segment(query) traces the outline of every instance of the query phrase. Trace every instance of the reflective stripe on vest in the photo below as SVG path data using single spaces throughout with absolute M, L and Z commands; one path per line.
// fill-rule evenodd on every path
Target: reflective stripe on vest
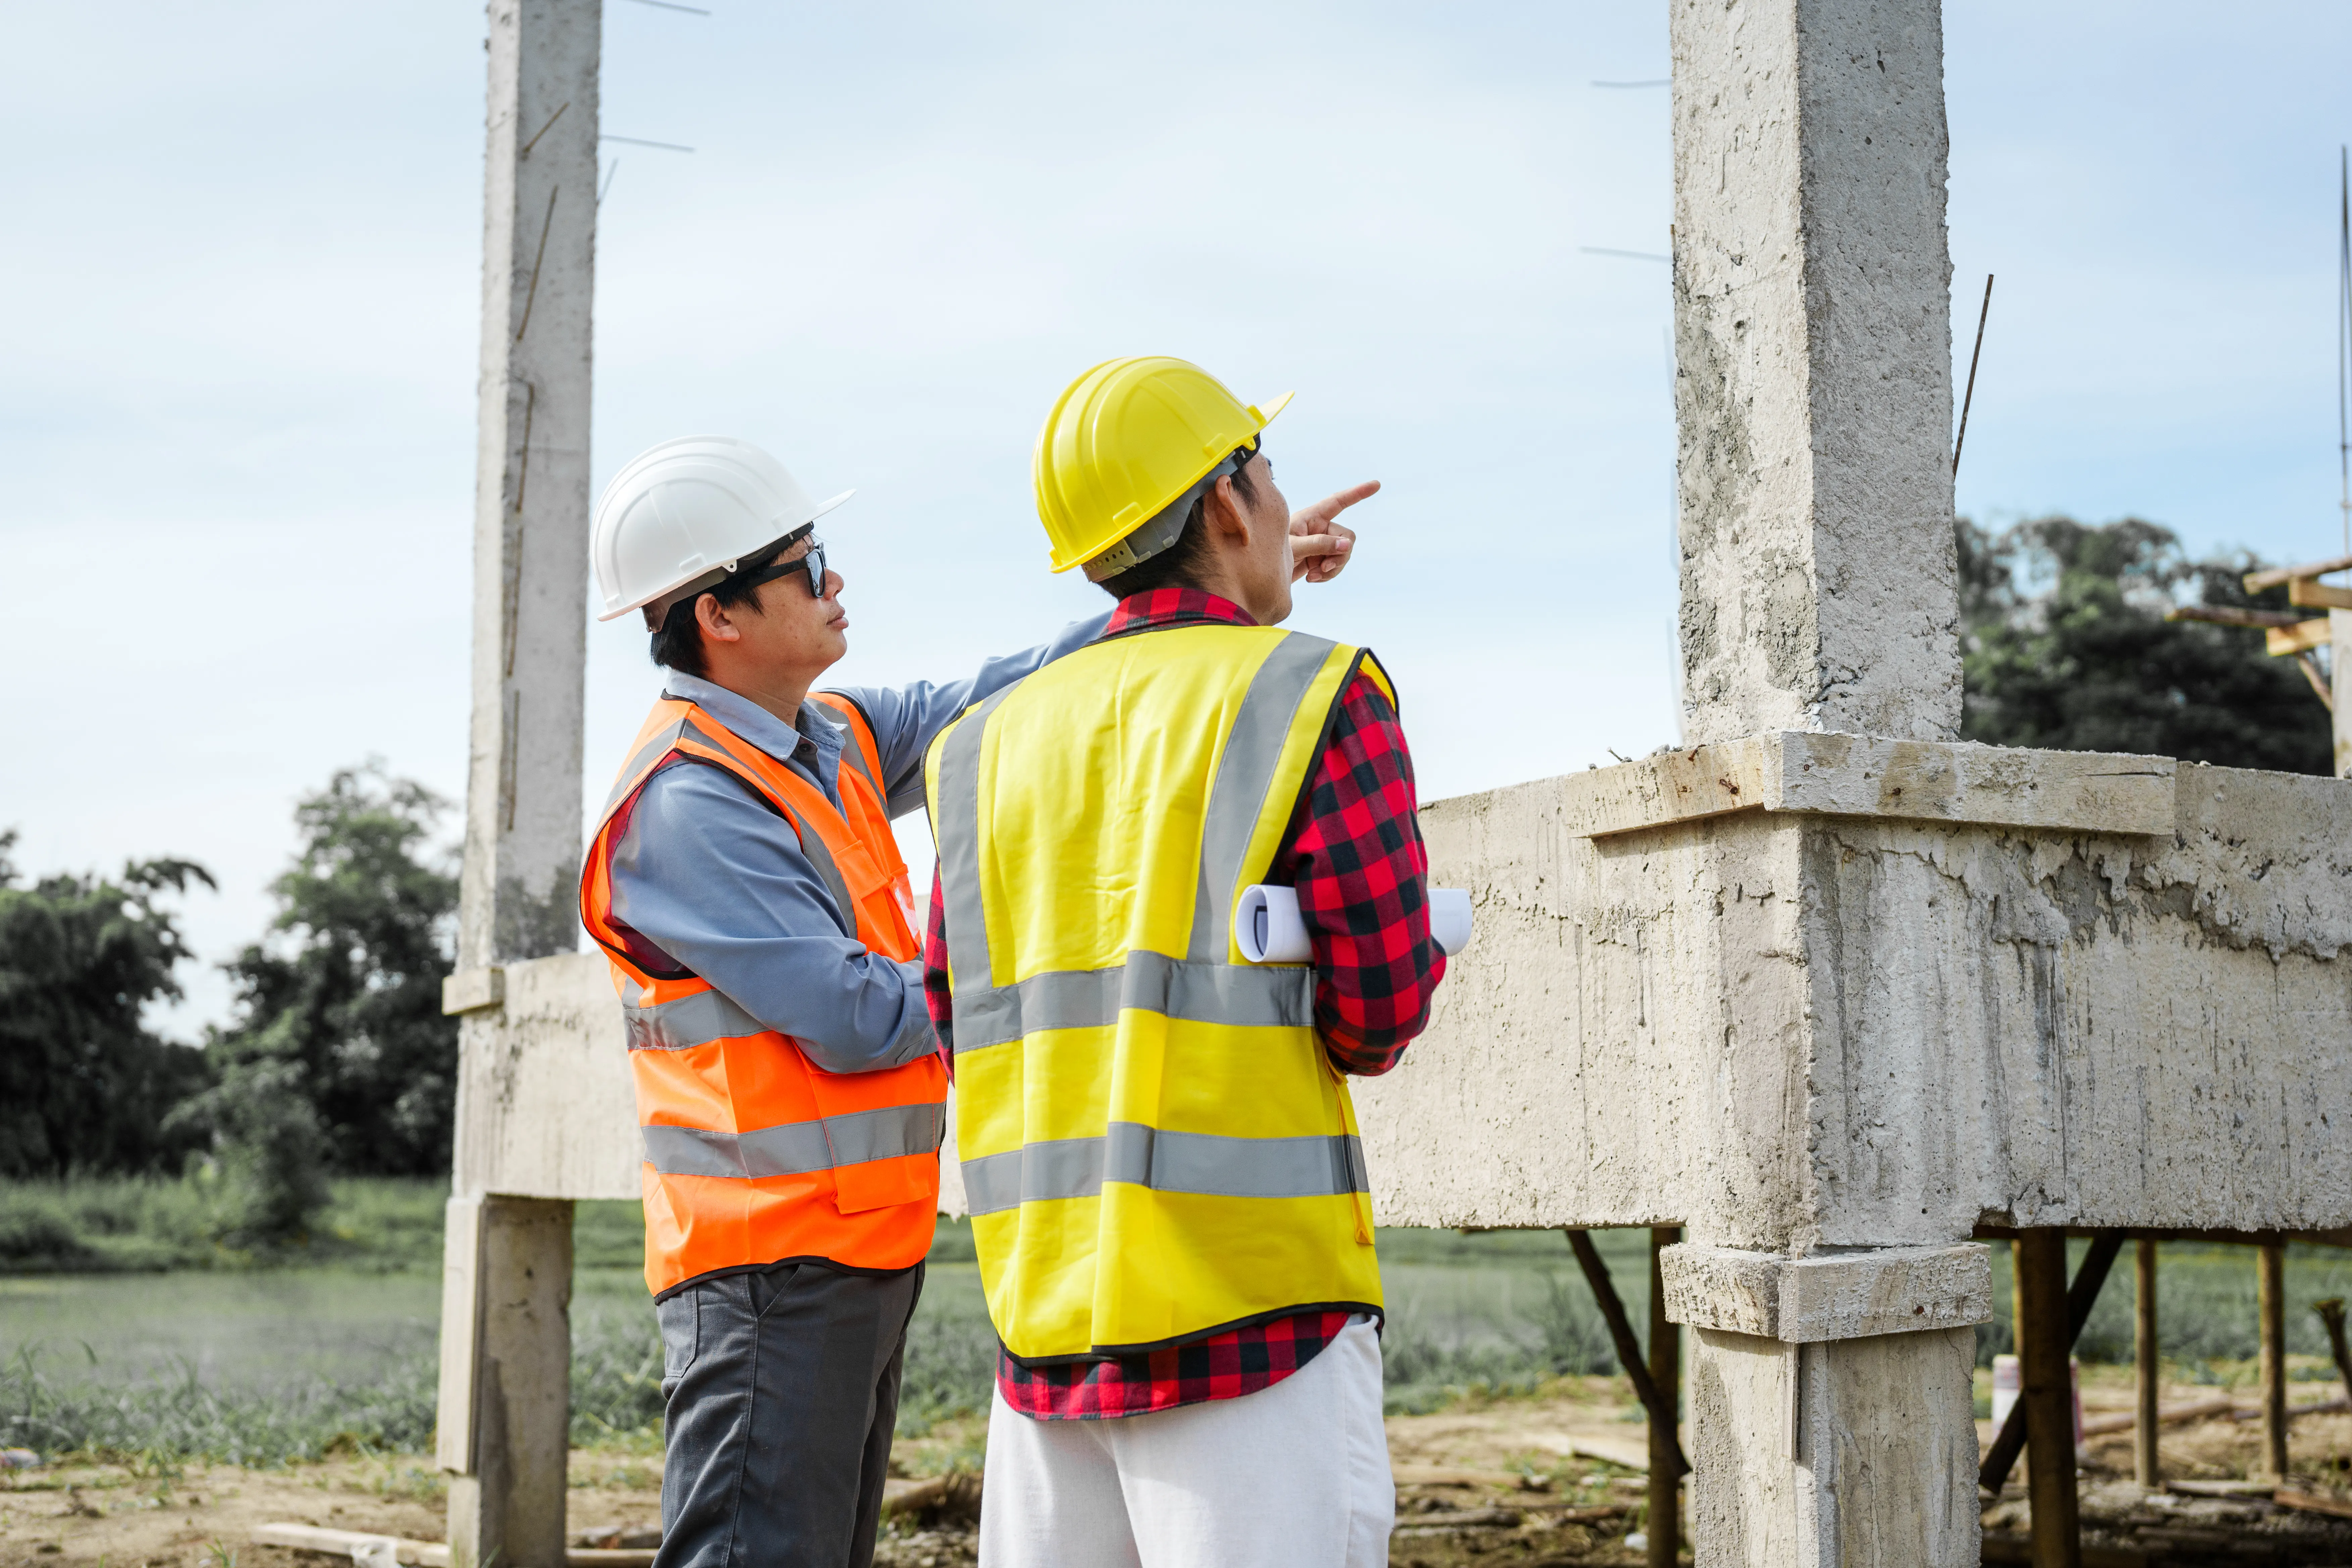
M 1105 1183 L 1125 1182 L 1158 1191 L 1247 1197 L 1293 1197 L 1370 1191 L 1360 1137 L 1346 1134 L 1275 1139 L 1246 1139 L 1162 1131 L 1136 1123 L 1113 1121 L 1106 1137 L 1035 1142 L 1015 1150 L 961 1163 L 970 1212 L 975 1215 L 998 1212 L 1026 1203 L 1095 1196 Z
M 863 753 L 838 779 L 843 808 L 695 706 L 667 698 L 656 704 L 609 800 L 582 873 L 582 919 L 606 952 L 620 993 L 644 1145 L 647 1284 L 657 1293 L 712 1270 L 806 1256 L 871 1269 L 912 1267 L 928 1250 L 937 1209 L 937 1152 L 944 1134 L 945 1074 L 934 1057 L 869 1074 L 835 1075 L 815 1068 L 790 1037 L 772 1029 L 695 974 L 646 973 L 612 924 L 611 863 L 625 806 L 673 754 L 727 770 L 785 818 L 859 940 L 873 951 L 901 961 L 916 953 L 900 865 L 874 772 L 871 735 L 856 719 L 845 754 Z
M 1379 1305 L 1364 1157 L 1346 1094 L 1314 1031 L 1314 968 L 1240 963 L 1230 925 L 1240 888 L 1262 879 L 1360 654 L 1310 637 L 1255 627 L 1153 630 L 1077 652 L 976 705 L 933 744 L 929 783 L 954 1001 L 961 1170 L 992 1321 L 1013 1354 L 1034 1361 L 1151 1348 L 1308 1304 Z M 1163 931 L 1170 952 L 1129 940 L 1116 962 L 1084 967 L 1038 960 L 1102 946 L 1092 921 Z M 1198 836 L 1124 850 L 1118 824 L 1167 824 L 1176 813 Z M 1099 773 L 1073 776 L 1064 760 L 1099 757 L 1134 798 L 1105 803 Z
M 659 1124 L 642 1127 L 646 1162 L 662 1173 L 749 1179 L 802 1173 L 886 1159 L 933 1153 L 941 1146 L 945 1127 L 943 1104 L 927 1103 L 896 1106 L 736 1133 Z

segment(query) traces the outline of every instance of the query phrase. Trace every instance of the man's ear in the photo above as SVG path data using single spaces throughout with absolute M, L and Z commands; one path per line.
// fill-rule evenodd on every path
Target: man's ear
M 1246 542 L 1250 530 L 1245 512 L 1235 492 L 1232 476 L 1228 474 L 1220 477 L 1204 498 L 1203 521 L 1213 533 L 1240 542 Z
M 704 637 L 714 641 L 733 642 L 741 640 L 743 633 L 731 617 L 729 610 L 719 604 L 715 595 L 706 593 L 698 597 L 695 604 L 695 616 Z

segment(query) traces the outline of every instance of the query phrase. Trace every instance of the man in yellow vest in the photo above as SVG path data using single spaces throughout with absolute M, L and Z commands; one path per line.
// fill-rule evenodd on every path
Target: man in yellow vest
M 1269 418 L 1188 363 L 1147 357 L 1097 365 L 1066 391 L 1039 436 L 1034 471 L 1055 571 L 1081 567 L 1118 602 L 1100 637 L 982 699 L 931 743 L 925 766 L 941 868 L 925 960 L 931 1013 L 953 1055 L 958 1150 L 987 1302 L 1003 1346 L 990 1430 L 981 1552 L 985 1568 L 1110 1563 L 1283 1568 L 1384 1563 L 1393 1513 L 1376 1327 L 1382 1303 L 1364 1162 L 1345 1078 L 1389 1070 L 1423 1025 L 1444 961 L 1431 936 L 1411 767 L 1389 679 L 1366 650 L 1281 630 L 1303 563 L 1261 441 Z M 1313 945 L 1311 963 L 1251 964 L 1238 943 L 1236 901 L 1255 883 L 1292 888 Z
M 659 444 L 622 468 L 599 501 L 592 552 L 606 618 L 642 614 L 664 686 L 603 811 L 582 875 L 582 920 L 606 953 L 622 996 L 643 1142 L 647 1271 L 665 1343 L 666 1450 L 661 1568 L 744 1563 L 859 1568 L 871 1561 L 905 1343 L 934 1226 L 946 1079 L 922 995 L 909 887 L 888 820 L 923 805 L 923 749 L 955 713 L 1101 635 L 1108 616 L 1076 623 L 1045 646 L 986 664 L 972 679 L 895 689 L 811 689 L 845 653 L 847 616 L 814 524 L 846 495 L 818 503 L 765 451 L 730 437 L 693 437 Z M 1350 536 L 1323 518 L 1303 522 L 1326 569 L 1344 562 Z

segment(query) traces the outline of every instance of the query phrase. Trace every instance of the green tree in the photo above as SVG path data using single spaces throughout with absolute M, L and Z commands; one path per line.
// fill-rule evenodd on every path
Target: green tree
M 295 815 L 302 843 L 292 866 L 273 883 L 275 942 L 250 944 L 226 967 L 238 987 L 239 1020 L 208 1043 L 219 1082 L 181 1109 L 178 1121 L 210 1131 L 220 1149 L 228 1185 L 223 1233 L 250 1246 L 295 1237 L 324 1196 L 324 1173 L 442 1174 L 449 1165 L 457 1060 L 457 1023 L 440 1013 L 440 983 L 451 968 L 457 883 L 448 853 L 432 841 L 447 804 L 418 783 L 391 777 L 373 763 L 336 773 L 323 791 L 301 800 Z
M 194 1140 L 158 1132 L 169 1106 L 207 1081 L 206 1062 L 201 1052 L 161 1039 L 141 1024 L 147 1003 L 183 995 L 173 970 L 190 952 L 164 899 L 214 879 L 193 861 L 166 858 L 128 864 L 118 879 L 58 874 L 23 888 L 10 856 L 17 835 L 0 832 L 0 1175 L 16 1177 L 146 1171 L 175 1165 Z
M 2259 631 L 2162 618 L 2176 603 L 2284 610 L 2284 589 L 2249 596 L 2240 578 L 2264 563 L 2244 552 L 2190 561 L 2170 530 L 2133 518 L 2096 527 L 2053 516 L 2021 523 L 1996 535 L 1960 519 L 1958 528 L 1964 638 L 1964 738 L 2002 745 L 2150 753 L 2222 765 L 2328 774 L 2333 771 L 2329 716 L 2291 659 L 2267 658 Z

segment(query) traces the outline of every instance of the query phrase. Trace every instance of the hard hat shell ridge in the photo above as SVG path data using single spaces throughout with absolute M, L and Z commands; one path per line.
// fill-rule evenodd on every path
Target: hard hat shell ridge
M 1261 431 L 1291 399 L 1286 392 L 1264 409 L 1242 404 L 1223 384 L 1196 364 L 1168 356 L 1139 356 L 1105 361 L 1076 378 L 1058 397 L 1040 431 L 1032 462 L 1038 512 L 1050 540 L 1052 571 L 1064 573 L 1101 556 L 1150 521 Z
M 699 577 L 734 569 L 732 563 L 821 517 L 856 493 L 848 490 L 818 503 L 774 458 L 749 442 L 721 436 L 692 436 L 664 441 L 642 452 L 614 475 L 599 500 L 593 526 L 592 558 L 601 598 L 600 620 L 610 620 L 658 600 Z

